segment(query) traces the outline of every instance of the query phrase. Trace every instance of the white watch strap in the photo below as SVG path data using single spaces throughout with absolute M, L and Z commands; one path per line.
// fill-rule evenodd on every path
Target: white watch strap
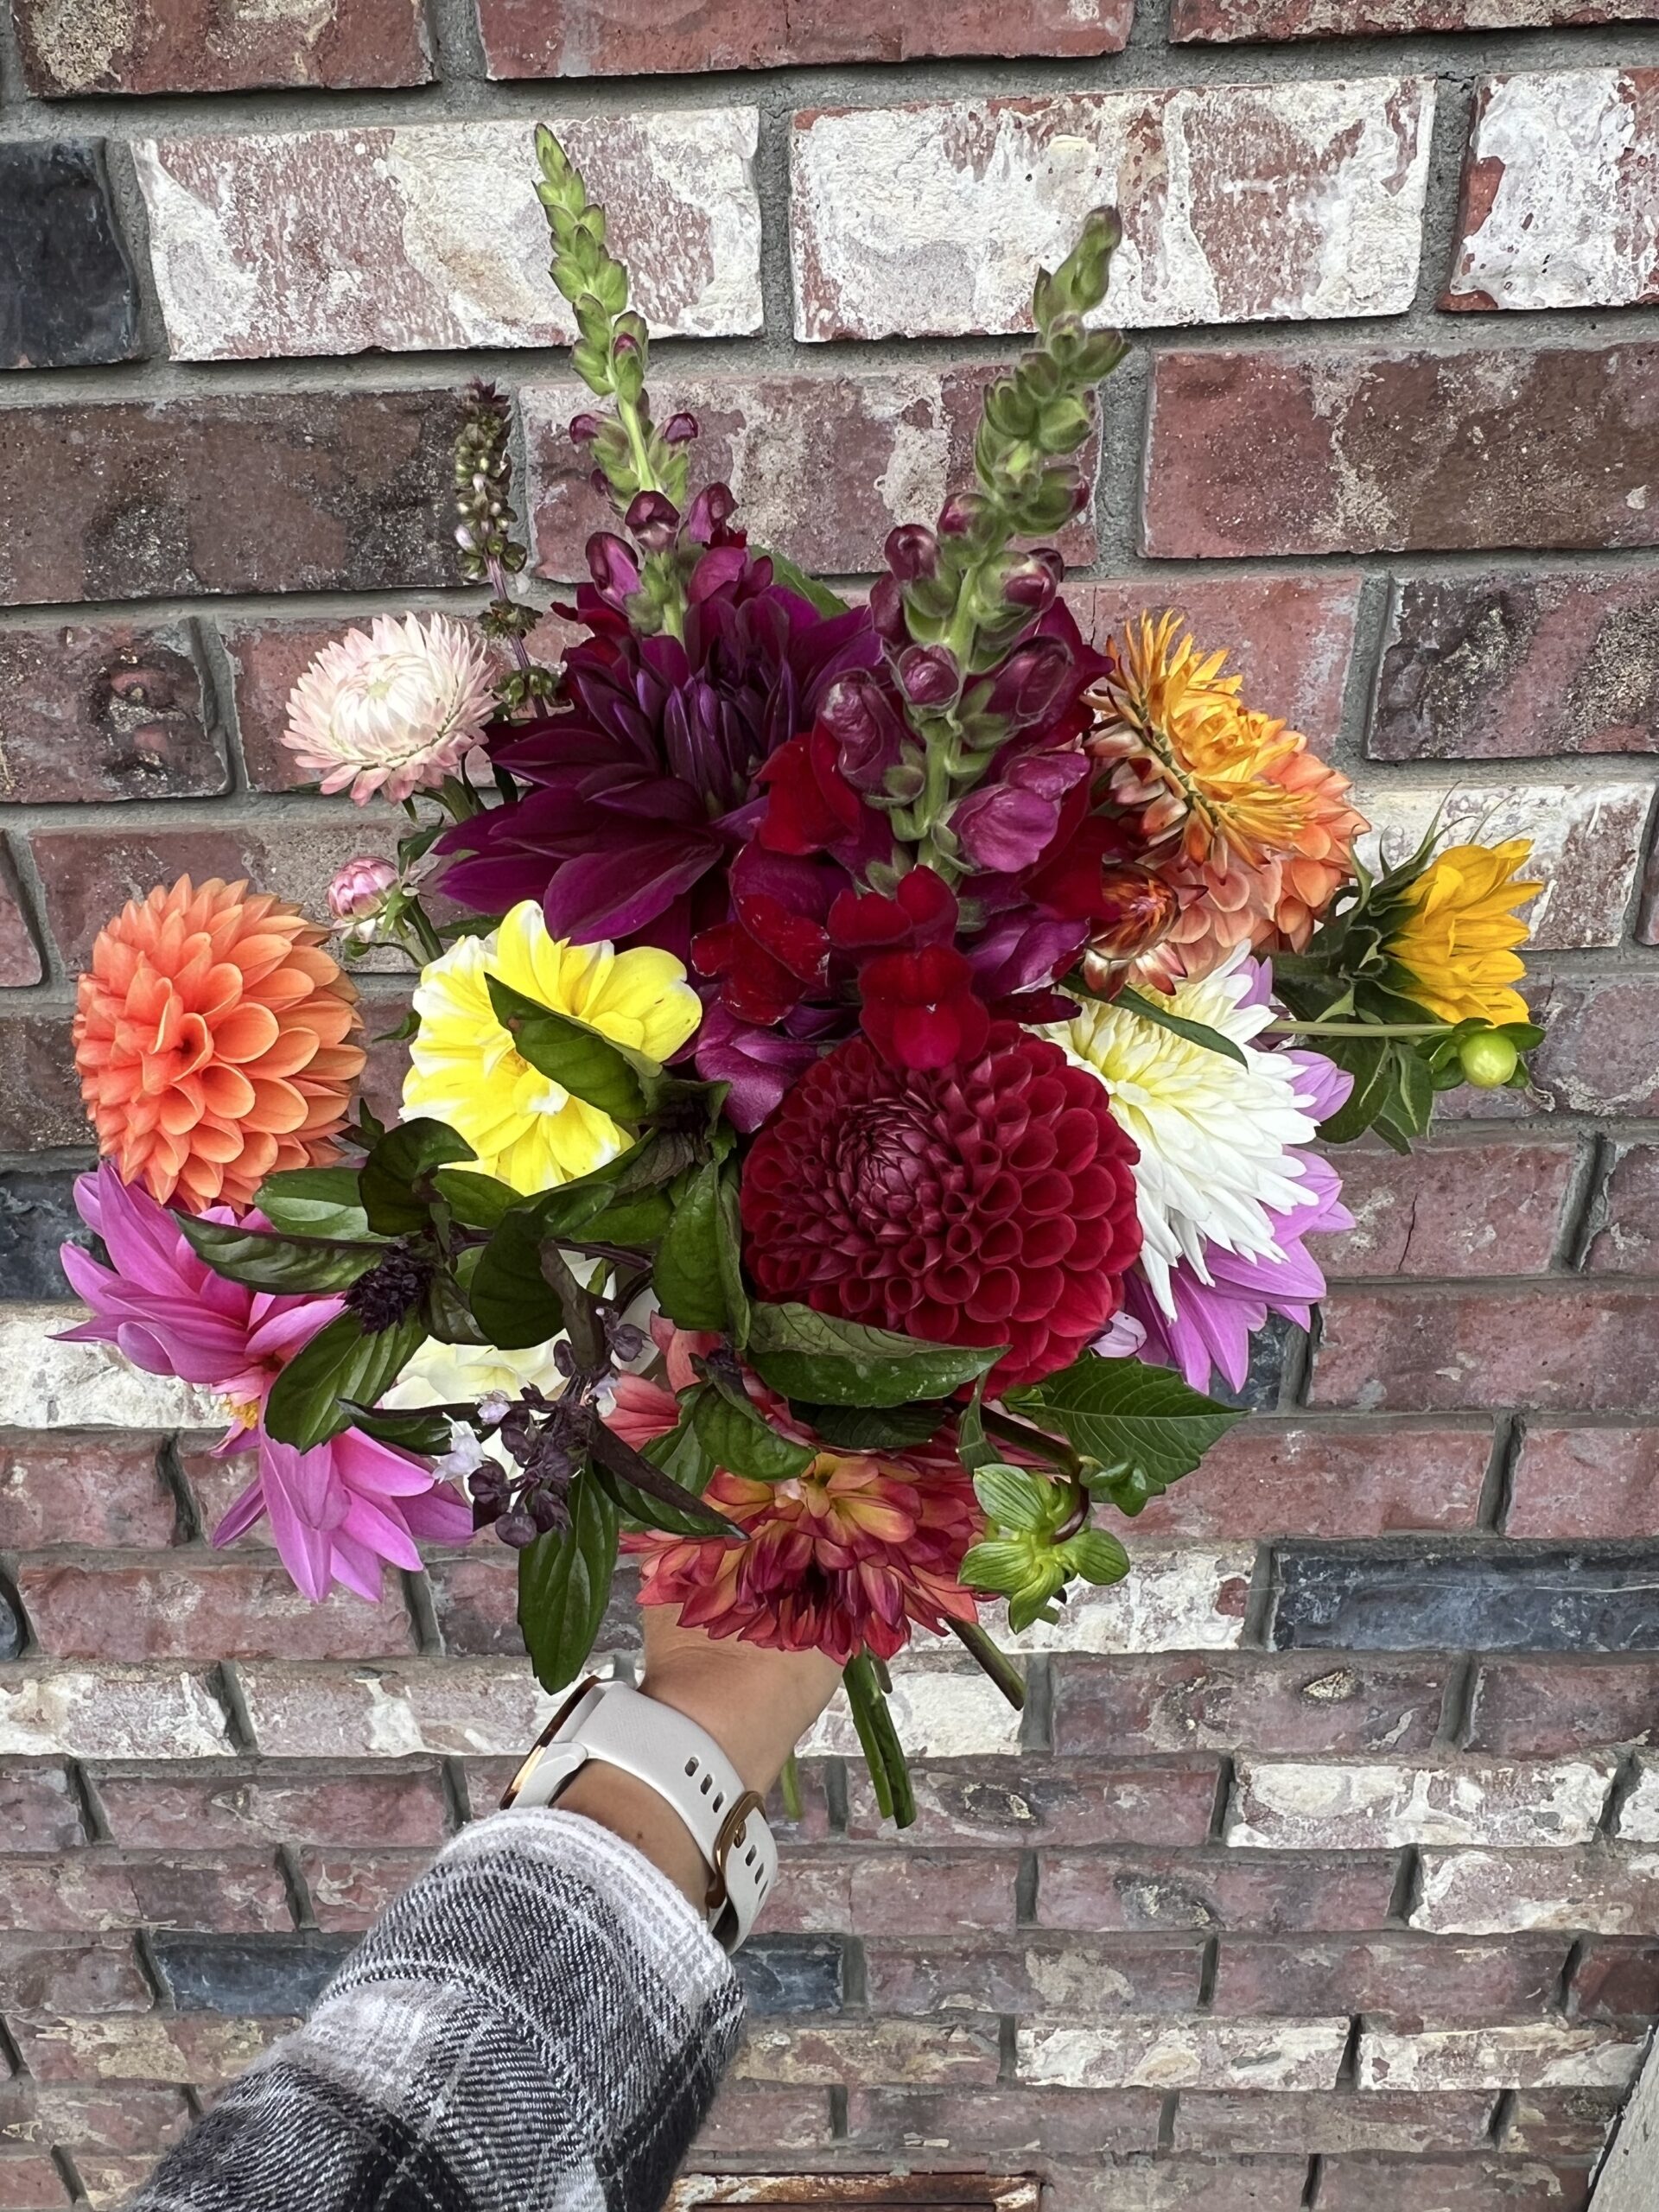
M 550 1806 L 583 1765 L 595 1759 L 628 1773 L 661 1796 L 687 1826 L 711 1872 L 708 1906 L 711 1929 L 728 1950 L 734 1950 L 747 1937 L 777 1874 L 777 1849 L 757 1793 L 748 1790 L 721 1749 L 706 1732 L 677 1711 L 621 1683 L 588 1679 L 566 1701 L 510 1785 L 503 1806 Z

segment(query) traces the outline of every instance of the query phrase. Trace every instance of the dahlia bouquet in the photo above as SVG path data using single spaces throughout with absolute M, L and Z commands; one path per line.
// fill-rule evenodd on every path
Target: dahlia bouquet
M 542 131 L 539 183 L 593 408 L 569 426 L 620 524 L 594 537 L 556 666 L 532 657 L 540 612 L 518 594 L 505 404 L 474 386 L 457 452 L 458 541 L 466 579 L 493 590 L 481 618 L 384 620 L 326 651 L 293 693 L 289 743 L 324 790 L 402 804 L 410 822 L 393 859 L 365 856 L 339 874 L 326 920 L 222 881 L 159 887 L 110 922 L 79 983 L 77 1060 L 104 1158 L 79 1198 L 103 1252 L 64 1252 L 90 1318 L 70 1332 L 219 1394 L 257 1473 L 213 1535 L 225 1544 L 263 1519 L 302 1590 L 378 1595 L 385 1569 L 487 1528 L 518 1553 L 524 1638 L 549 1689 L 578 1675 L 599 1631 L 619 1550 L 641 1562 L 641 1596 L 715 1635 L 834 1655 L 885 1811 L 906 1820 L 911 1792 L 886 1699 L 887 1663 L 918 1630 L 956 1636 L 1017 1703 L 1021 1686 L 983 1617 L 1024 1630 L 1131 1565 L 1113 1527 L 1190 1471 L 1239 1412 L 1207 1392 L 1244 1382 L 1251 1332 L 1278 1313 L 1306 1325 L 1325 1284 L 1306 1239 L 1349 1223 L 1325 1148 L 1370 1131 L 1404 1148 L 1453 1084 L 1519 1084 L 1538 1035 L 1517 993 L 1526 847 L 1445 842 L 1366 868 L 1347 782 L 1166 616 L 1094 649 L 1068 612 L 1052 537 L 1088 499 L 1077 454 L 1122 340 L 1095 327 L 1118 228 L 1102 211 L 1033 297 L 1033 346 L 986 388 L 969 486 L 887 539 L 885 571 L 857 604 L 747 543 L 725 485 L 691 486 L 696 422 L 650 409 L 647 332 L 580 177 Z M 361 1009 L 346 968 L 372 949 L 416 969 L 399 1116 L 388 1125 L 352 1095 L 365 1063 Z

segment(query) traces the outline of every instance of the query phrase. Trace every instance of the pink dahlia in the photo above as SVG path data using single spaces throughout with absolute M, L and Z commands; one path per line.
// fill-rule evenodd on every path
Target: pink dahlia
M 952 1452 L 847 1453 L 820 1446 L 811 1468 L 798 1478 L 777 1483 L 752 1481 L 717 1470 L 704 1493 L 707 1501 L 747 1532 L 747 1543 L 645 1532 L 624 1536 L 624 1548 L 642 1558 L 641 1604 L 674 1605 L 684 1624 L 769 1649 L 822 1651 L 842 1666 L 863 1649 L 888 1660 L 907 1643 L 916 1625 L 943 1634 L 951 1620 L 975 1621 L 975 1600 L 958 1583 L 961 1562 L 983 1527 L 970 1479 Z M 620 1384 L 613 1425 L 636 1446 L 674 1427 L 680 1409 L 671 1391 L 631 1376 Z M 772 1427 L 799 1442 L 817 1443 L 770 1393 L 758 1398 Z
M 264 1434 L 264 1404 L 280 1370 L 342 1307 L 339 1298 L 264 1294 L 226 1280 L 196 1256 L 169 1214 L 141 1188 L 124 1185 L 107 1160 L 75 1186 L 80 1217 L 102 1238 L 113 1265 L 106 1268 L 74 1243 L 62 1247 L 64 1272 L 92 1310 L 89 1319 L 62 1333 L 66 1340 L 112 1343 L 137 1367 L 215 1391 L 225 1399 L 232 1424 L 219 1451 L 257 1450 L 257 1472 L 213 1533 L 214 1546 L 226 1544 L 269 1511 L 276 1548 L 298 1586 L 315 1602 L 337 1580 L 372 1601 L 379 1597 L 382 1562 L 418 1569 L 416 1536 L 456 1543 L 472 1534 L 471 1509 L 421 1461 L 350 1429 L 304 1453 Z M 201 1217 L 226 1224 L 237 1219 L 229 1210 L 216 1207 Z M 243 1228 L 264 1229 L 263 1216 L 244 1215 Z
M 897 1067 L 861 1036 L 837 1047 L 805 1072 L 760 1134 L 747 1161 L 741 1190 L 746 1262 L 763 1296 L 941 1343 L 1010 1348 L 989 1375 L 992 1393 L 1065 1367 L 1104 1329 L 1122 1303 L 1123 1274 L 1141 1250 L 1134 1173 L 1136 1148 L 1113 1117 L 1105 1086 L 1052 1043 L 999 1020 L 980 1049 L 943 1068 Z
M 347 787 L 359 805 L 378 792 L 395 803 L 407 799 L 416 789 L 436 787 L 480 742 L 495 707 L 494 680 L 487 649 L 476 632 L 440 613 L 421 620 L 412 614 L 402 620 L 385 615 L 323 649 L 291 693 L 283 742 L 328 794 Z

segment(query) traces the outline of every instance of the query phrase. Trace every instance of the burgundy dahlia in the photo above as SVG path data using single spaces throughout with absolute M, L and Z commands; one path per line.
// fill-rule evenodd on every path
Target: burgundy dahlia
M 1113 1119 L 1099 1078 L 1068 1062 L 1058 1046 L 1000 1020 L 978 1055 L 950 1067 L 918 1071 L 895 1067 L 862 1036 L 840 1046 L 806 1072 L 755 1141 L 741 1181 L 746 1262 L 763 1296 L 937 1342 L 1011 1347 L 990 1376 L 993 1390 L 1035 1380 L 1069 1363 L 1107 1325 L 1122 1303 L 1123 1274 L 1141 1249 L 1134 1179 L 1135 1147 Z

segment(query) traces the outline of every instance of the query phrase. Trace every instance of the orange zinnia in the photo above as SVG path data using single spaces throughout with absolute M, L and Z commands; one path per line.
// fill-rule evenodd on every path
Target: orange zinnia
M 112 1157 L 122 1179 L 192 1212 L 219 1204 L 245 1206 L 270 1173 L 327 1161 L 365 1054 L 350 1038 L 360 1027 L 354 989 L 321 944 L 327 932 L 274 898 L 213 879 L 196 889 L 188 877 L 130 904 L 98 936 L 89 970 L 79 976 L 73 1033 L 80 1084 L 105 1154 Z

